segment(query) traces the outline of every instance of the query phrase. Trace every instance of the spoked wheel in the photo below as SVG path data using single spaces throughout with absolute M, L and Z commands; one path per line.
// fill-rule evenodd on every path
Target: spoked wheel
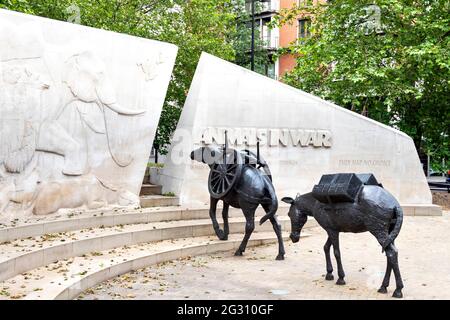
M 208 183 L 208 187 L 211 197 L 216 199 L 220 199 L 227 195 L 231 190 L 239 178 L 241 174 L 242 168 L 242 158 L 236 150 L 228 149 L 225 157 L 223 163 L 217 163 L 212 166 L 209 176 Z
M 261 168 L 264 172 L 266 176 L 267 175 L 271 182 L 272 180 L 272 175 L 270 169 L 268 165 L 262 156 L 260 156 L 260 162 L 261 163 L 257 164 L 257 155 L 253 152 L 249 150 L 245 149 L 247 150 L 243 150 L 244 154 L 249 158 L 253 160 L 250 161 L 250 165 L 253 165 L 256 169 L 261 170 Z

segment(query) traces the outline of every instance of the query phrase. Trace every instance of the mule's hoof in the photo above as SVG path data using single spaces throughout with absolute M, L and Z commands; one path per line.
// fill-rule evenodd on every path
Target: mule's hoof
M 401 290 L 396 289 L 393 294 L 392 297 L 397 298 L 403 298 L 403 295 Z
M 334 277 L 332 273 L 327 273 L 325 277 L 325 280 L 330 281 L 334 280 Z
M 284 260 L 284 255 L 279 254 L 276 258 L 277 261 L 281 261 Z
M 216 234 L 220 241 L 221 240 L 227 240 L 228 236 L 227 234 L 226 236 L 223 230 L 219 230 L 215 232 L 217 233 Z
M 387 288 L 383 286 L 378 289 L 378 293 L 387 294 Z
M 235 256 L 243 256 L 243 253 L 239 250 L 235 252 Z
M 345 285 L 346 283 L 344 279 L 339 278 L 336 283 L 336 285 Z

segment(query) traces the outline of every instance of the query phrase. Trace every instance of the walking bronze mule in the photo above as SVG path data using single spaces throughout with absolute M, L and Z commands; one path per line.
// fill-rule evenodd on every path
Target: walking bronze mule
M 241 256 L 245 250 L 249 239 L 255 228 L 255 212 L 260 204 L 267 214 L 260 220 L 260 225 L 269 219 L 278 238 L 279 250 L 276 260 L 284 260 L 285 253 L 282 236 L 281 226 L 277 220 L 276 214 L 278 207 L 278 202 L 274 187 L 272 183 L 270 172 L 265 162 L 260 160 L 259 154 L 255 157 L 254 153 L 247 150 L 237 151 L 233 149 L 212 147 L 201 147 L 191 152 L 191 159 L 207 164 L 211 170 L 208 183 L 208 187 L 210 194 L 210 216 L 216 234 L 220 240 L 227 240 L 229 232 L 228 217 L 228 211 L 230 206 L 242 209 L 246 220 L 245 235 L 243 241 L 234 255 Z M 216 213 L 217 205 L 220 200 L 223 202 L 223 209 L 222 213 L 224 225 L 223 231 L 221 230 L 216 218 Z

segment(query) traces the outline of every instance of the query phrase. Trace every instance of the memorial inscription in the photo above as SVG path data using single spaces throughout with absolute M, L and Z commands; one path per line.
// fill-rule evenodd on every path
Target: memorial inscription
M 228 131 L 228 142 L 233 145 L 241 146 L 243 145 L 252 146 L 256 146 L 259 139 L 261 146 L 267 145 L 271 147 L 282 146 L 286 147 L 291 146 L 309 147 L 310 146 L 317 148 L 330 148 L 332 145 L 332 135 L 330 131 L 317 129 L 290 129 L 286 128 L 278 129 L 248 128 L 223 128 L 207 127 L 199 130 L 195 142 L 206 145 L 215 144 L 224 144 L 224 132 Z
M 376 159 L 343 159 L 339 160 L 339 166 L 352 166 L 350 167 L 358 166 L 379 167 L 389 167 L 391 166 L 391 162 L 390 160 Z

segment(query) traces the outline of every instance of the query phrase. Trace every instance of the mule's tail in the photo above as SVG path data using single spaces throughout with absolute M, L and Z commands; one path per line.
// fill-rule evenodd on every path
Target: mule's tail
M 261 225 L 271 218 L 274 217 L 278 209 L 278 201 L 276 197 L 273 197 L 272 199 L 272 203 L 270 204 L 270 208 L 266 215 L 261 218 L 259 223 Z
M 399 234 L 403 221 L 403 212 L 402 208 L 398 206 L 399 207 L 394 207 L 394 214 L 393 219 L 397 219 L 396 220 L 395 224 L 392 230 L 389 234 L 387 238 L 382 247 L 384 252 L 387 247 L 396 239 Z

